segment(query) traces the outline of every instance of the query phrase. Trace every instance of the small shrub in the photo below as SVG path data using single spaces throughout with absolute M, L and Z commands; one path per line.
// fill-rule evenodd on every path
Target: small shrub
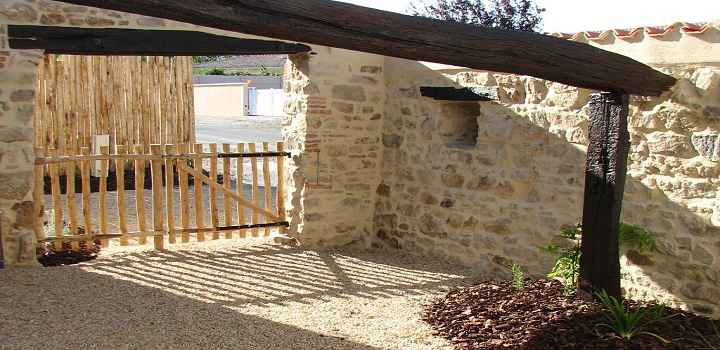
M 522 267 L 518 264 L 517 263 L 513 263 L 511 267 L 512 277 L 512 288 L 518 291 L 523 289 L 524 287 L 524 273 Z
M 606 328 L 611 330 L 618 336 L 624 340 L 629 341 L 634 337 L 641 335 L 649 335 L 667 344 L 669 341 L 654 333 L 643 330 L 647 325 L 653 322 L 665 319 L 665 306 L 661 304 L 656 304 L 634 310 L 629 310 L 619 301 L 615 297 L 609 296 L 605 290 L 594 293 L 603 306 L 603 315 L 607 322 L 596 325 L 596 333 L 598 328 Z
M 576 291 L 577 281 L 579 276 L 580 266 L 580 258 L 581 254 L 580 243 L 581 230 L 579 226 L 561 230 L 559 236 L 563 239 L 569 241 L 567 245 L 550 245 L 540 248 L 558 258 L 553 268 L 548 275 L 548 277 L 560 280 L 564 287 L 564 295 L 573 295 Z
M 659 252 L 655 236 L 642 227 L 641 226 L 621 223 L 619 229 L 619 241 L 621 246 L 628 246 L 637 250 L 641 253 L 646 253 Z
M 548 277 L 560 280 L 564 286 L 566 295 L 573 295 L 576 291 L 580 268 L 582 225 L 574 227 L 562 229 L 558 236 L 562 239 L 567 241 L 571 244 L 561 245 L 550 245 L 545 247 L 541 247 L 541 249 L 558 258 Z M 640 226 L 621 223 L 619 229 L 619 246 L 629 246 L 637 250 L 641 253 L 659 252 L 655 236 Z
M 226 73 L 224 69 L 218 68 L 213 68 L 209 70 L 208 70 L 206 74 L 207 75 L 226 75 Z

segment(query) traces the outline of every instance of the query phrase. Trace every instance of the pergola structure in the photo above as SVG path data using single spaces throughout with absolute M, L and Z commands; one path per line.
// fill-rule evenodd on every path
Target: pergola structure
M 282 42 L 287 41 L 321 45 L 421 61 L 427 61 L 483 70 L 533 76 L 574 86 L 604 91 L 591 99 L 583 220 L 581 289 L 604 289 L 615 297 L 620 295 L 618 233 L 629 147 L 627 124 L 629 94 L 656 96 L 674 85 L 675 79 L 629 58 L 582 44 L 539 34 L 484 28 L 392 13 L 328 0 L 239 1 L 211 0 L 65 0 L 64 2 L 173 20 L 202 26 L 283 40 L 273 41 L 222 38 L 193 32 L 173 31 L 88 29 L 14 26 L 9 27 L 10 47 L 18 49 L 43 49 L 49 52 L 84 54 L 145 54 L 200 55 L 223 54 L 297 53 L 310 51 L 307 45 Z

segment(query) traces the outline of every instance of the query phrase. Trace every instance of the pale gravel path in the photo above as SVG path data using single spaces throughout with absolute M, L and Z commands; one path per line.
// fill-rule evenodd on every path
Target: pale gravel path
M 405 256 L 398 252 L 374 253 L 350 252 L 318 252 L 295 248 L 285 248 L 256 239 L 174 245 L 167 252 L 154 252 L 145 247 L 113 248 L 96 261 L 82 265 L 56 268 L 22 268 L 0 271 L 0 349 L 368 349 L 451 349 L 450 343 L 431 335 L 431 329 L 419 319 L 422 306 L 454 286 L 466 284 L 476 279 L 472 271 L 430 259 Z

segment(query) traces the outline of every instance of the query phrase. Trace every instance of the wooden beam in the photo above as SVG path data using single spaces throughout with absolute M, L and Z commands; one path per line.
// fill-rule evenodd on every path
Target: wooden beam
M 135 55 L 168 56 L 223 55 L 289 54 L 309 52 L 311 48 L 307 45 L 274 41 L 233 38 L 192 31 L 116 29 L 105 29 L 39 26 L 9 25 L 8 32 L 10 49 L 43 49 L 46 53 L 59 54 L 100 55 Z
M 596 291 L 604 290 L 610 295 L 620 299 L 619 227 L 627 168 L 627 161 L 630 145 L 630 138 L 627 126 L 628 121 L 629 99 L 627 95 L 608 93 L 592 95 L 589 104 L 590 117 L 589 132 L 589 142 L 585 175 L 585 189 L 583 215 L 579 286 L 580 290 L 591 295 Z
M 268 37 L 360 51 L 408 59 L 441 63 L 477 69 L 526 75 L 586 88 L 642 95 L 658 95 L 673 85 L 675 79 L 627 57 L 584 44 L 535 33 L 493 29 L 405 15 L 327 0 L 286 0 L 282 1 L 250 0 L 237 1 L 213 0 L 63 0 L 65 2 L 169 19 L 203 26 Z

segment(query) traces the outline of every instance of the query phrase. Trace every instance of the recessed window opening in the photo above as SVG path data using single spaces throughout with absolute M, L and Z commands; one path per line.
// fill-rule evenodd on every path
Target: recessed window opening
M 445 144 L 449 147 L 454 148 L 472 148 L 477 145 L 478 131 L 478 118 L 480 115 L 480 106 L 478 102 L 448 102 L 442 104 L 438 127 L 439 133 L 444 139 Z

